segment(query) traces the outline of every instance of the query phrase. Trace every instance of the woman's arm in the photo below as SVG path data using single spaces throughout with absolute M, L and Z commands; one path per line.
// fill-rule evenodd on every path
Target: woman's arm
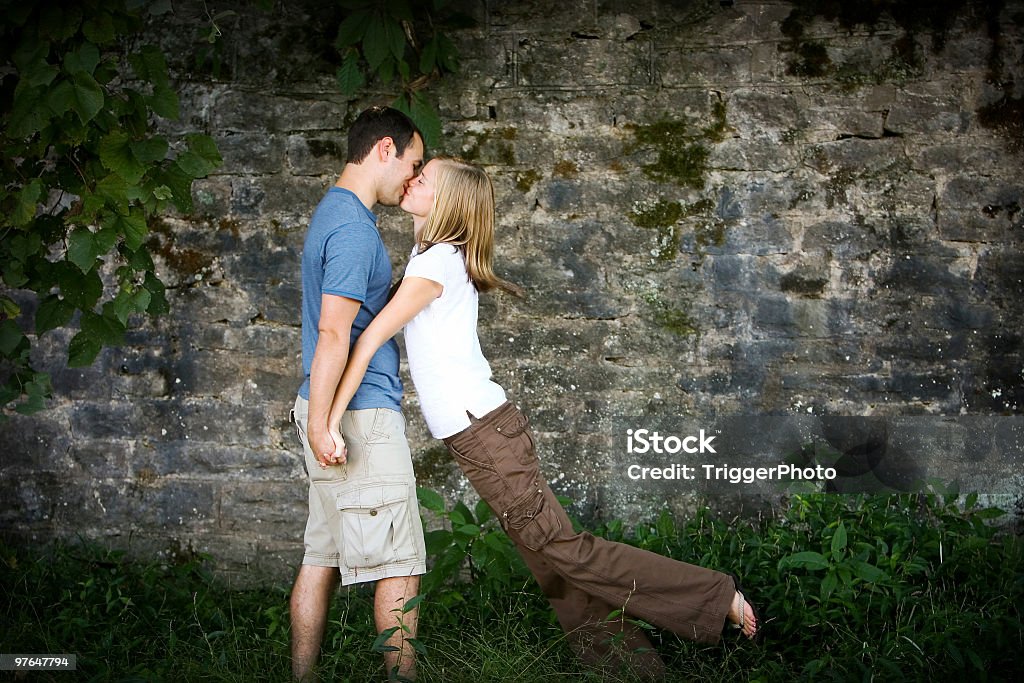
M 333 400 L 327 424 L 337 446 L 331 460 L 335 464 L 345 463 L 345 449 L 341 431 L 341 419 L 364 376 L 371 360 L 376 351 L 437 297 L 441 296 L 443 288 L 439 282 L 419 277 L 406 277 L 391 300 L 359 337 L 351 352 Z

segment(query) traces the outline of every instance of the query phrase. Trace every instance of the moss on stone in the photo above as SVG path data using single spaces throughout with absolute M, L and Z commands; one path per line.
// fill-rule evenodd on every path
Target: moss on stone
M 675 224 L 683 215 L 682 205 L 678 202 L 663 200 L 659 200 L 653 205 L 646 208 L 635 208 L 630 215 L 631 222 L 638 227 L 651 228 L 667 227 Z
M 699 329 L 696 323 L 687 312 L 669 307 L 655 313 L 655 322 L 660 326 L 674 334 L 683 337 L 695 335 L 699 333 Z
M 719 221 L 703 223 L 695 227 L 695 242 L 698 249 L 702 250 L 709 246 L 722 247 L 725 242 L 725 224 Z
M 645 174 L 656 180 L 673 182 L 681 186 L 702 189 L 704 186 L 709 150 L 689 133 L 687 124 L 682 121 L 662 120 L 649 125 L 635 126 L 633 130 L 635 141 L 633 148 L 642 147 L 651 148 L 657 152 L 657 160 L 643 167 Z
M 703 135 L 709 140 L 715 142 L 720 142 L 725 139 L 728 129 L 726 112 L 727 112 L 725 101 L 719 100 L 712 105 L 712 114 L 713 120 L 711 124 L 703 130 Z
M 465 134 L 474 138 L 472 144 L 462 152 L 462 157 L 469 161 L 497 162 L 502 165 L 513 166 L 516 162 L 514 150 L 509 141 L 516 139 L 517 131 L 513 126 L 499 129 L 480 131 L 470 131 Z
M 453 461 L 446 447 L 437 445 L 419 452 L 414 459 L 417 479 L 427 485 L 437 487 L 443 485 L 451 473 Z
M 542 177 L 540 173 L 533 169 L 529 169 L 517 173 L 515 179 L 517 189 L 523 193 L 530 191 L 532 188 Z
M 655 204 L 646 208 L 635 208 L 630 214 L 630 220 L 636 226 L 649 229 L 654 229 L 658 231 L 658 245 L 657 258 L 661 261 L 672 261 L 678 252 L 681 233 L 678 223 L 683 214 L 683 209 L 680 203 L 666 200 L 658 200 Z
M 560 177 L 570 179 L 578 177 L 579 173 L 579 168 L 575 163 L 569 160 L 559 160 L 554 167 L 554 175 Z
M 780 280 L 780 290 L 802 296 L 815 297 L 820 296 L 828 283 L 827 279 L 819 277 L 808 276 L 802 273 L 794 272 L 782 276 Z

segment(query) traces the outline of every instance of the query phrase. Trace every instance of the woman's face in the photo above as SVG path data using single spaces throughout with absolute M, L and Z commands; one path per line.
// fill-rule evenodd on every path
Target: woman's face
M 412 179 L 407 186 L 400 203 L 400 208 L 404 211 L 420 218 L 426 218 L 433 208 L 435 192 L 435 178 L 440 163 L 436 160 L 431 160 L 424 167 L 418 176 Z

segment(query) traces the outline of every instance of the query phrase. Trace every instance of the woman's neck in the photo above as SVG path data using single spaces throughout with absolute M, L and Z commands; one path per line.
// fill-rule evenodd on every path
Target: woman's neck
M 413 216 L 414 238 L 416 243 L 419 244 L 421 240 L 422 231 L 426 222 L 426 217 L 417 216 Z

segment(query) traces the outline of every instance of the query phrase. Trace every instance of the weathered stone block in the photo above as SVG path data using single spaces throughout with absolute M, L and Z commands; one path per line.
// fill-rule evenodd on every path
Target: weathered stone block
M 665 46 L 657 43 L 654 50 L 654 60 L 655 78 L 664 87 L 678 87 L 714 84 L 720 86 L 724 84 L 734 87 L 745 85 L 750 82 L 750 65 L 752 57 L 750 48 L 744 45 L 713 48 Z
M 210 127 L 220 132 L 292 133 L 302 131 L 344 131 L 348 113 L 348 105 L 341 93 L 328 91 L 289 96 L 231 89 L 218 92 L 211 106 Z
M 588 88 L 610 86 L 645 86 L 651 81 L 649 59 L 645 43 L 641 41 L 625 43 L 595 39 L 575 39 L 567 37 L 543 38 L 530 36 L 521 38 L 516 47 L 517 71 L 516 86 L 537 88 L 556 87 Z M 589 75 L 584 81 L 578 77 L 583 74 Z
M 294 175 L 338 176 L 345 165 L 347 140 L 346 136 L 339 132 L 334 134 L 312 136 L 308 134 L 288 135 L 286 144 L 287 164 Z
M 902 135 L 915 134 L 950 133 L 961 134 L 967 132 L 972 117 L 963 108 L 954 89 L 933 84 L 913 84 L 899 89 L 885 122 L 886 130 Z
M 248 174 L 270 174 L 279 172 L 283 165 L 285 153 L 285 141 L 281 136 L 262 133 L 230 133 L 218 135 L 214 138 L 224 163 L 217 170 L 219 174 L 243 175 Z

